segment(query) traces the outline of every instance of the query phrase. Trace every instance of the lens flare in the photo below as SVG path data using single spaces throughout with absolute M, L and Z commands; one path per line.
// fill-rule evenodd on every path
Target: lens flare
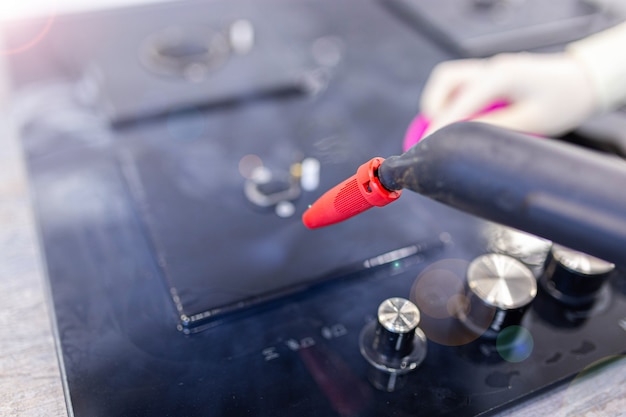
M 509 326 L 502 330 L 498 335 L 496 341 L 496 348 L 501 357 L 508 362 L 516 363 L 526 360 L 532 353 L 534 346 L 534 340 L 531 333 L 526 328 L 519 326 Z
M 52 12 L 43 20 L 41 26 L 36 28 L 33 33 L 25 34 L 19 32 L 25 32 L 25 29 L 16 32 L 20 33 L 24 39 L 15 45 L 6 47 L 0 44 L 0 55 L 14 55 L 26 52 L 37 45 L 45 38 L 52 28 L 56 19 L 56 12 Z
M 463 313 L 467 313 L 468 301 L 465 292 L 465 275 L 469 262 L 461 259 L 446 259 L 434 263 L 426 268 L 416 279 L 411 291 L 411 299 L 418 307 L 422 313 L 420 327 L 430 340 L 445 346 L 458 346 L 467 344 L 477 339 L 480 335 L 471 331 L 464 325 L 459 316 Z
M 421 274 L 419 281 L 417 281 L 414 287 L 414 296 L 418 306 L 422 312 L 436 319 L 443 319 L 452 317 L 451 310 L 454 311 L 452 305 L 457 298 L 462 296 L 463 282 L 461 278 L 449 270 L 441 269 L 428 270 Z

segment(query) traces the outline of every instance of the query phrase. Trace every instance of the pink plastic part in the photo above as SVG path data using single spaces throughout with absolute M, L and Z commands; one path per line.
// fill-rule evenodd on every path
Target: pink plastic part
M 405 134 L 403 144 L 403 151 L 406 151 L 420 141 L 423 137 L 431 121 L 421 114 L 418 114 L 411 122 Z M 500 100 L 492 103 L 477 113 L 469 117 L 467 120 L 470 120 L 476 117 L 507 107 L 510 103 L 504 100 Z
M 357 173 L 326 192 L 303 213 L 302 220 L 306 227 L 314 229 L 340 222 L 357 215 L 375 206 L 382 207 L 394 201 L 400 197 L 402 190 L 395 191 L 387 190 L 380 182 L 377 176 L 377 170 L 385 159 L 376 157 L 358 167 Z

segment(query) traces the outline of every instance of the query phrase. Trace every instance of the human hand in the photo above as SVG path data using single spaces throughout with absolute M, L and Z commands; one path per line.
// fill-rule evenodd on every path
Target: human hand
M 584 65 L 573 56 L 567 53 L 543 54 L 522 53 L 499 54 L 489 59 L 471 59 L 442 62 L 433 70 L 422 95 L 421 106 L 423 114 L 430 122 L 426 135 L 446 125 L 457 121 L 470 119 L 484 122 L 515 130 L 546 136 L 561 134 L 578 126 L 595 111 L 598 105 L 593 86 Z M 497 102 L 509 103 L 485 114 L 484 109 Z

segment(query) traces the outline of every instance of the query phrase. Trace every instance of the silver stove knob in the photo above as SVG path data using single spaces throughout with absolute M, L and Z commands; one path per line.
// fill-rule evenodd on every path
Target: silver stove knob
M 570 249 L 560 245 L 554 244 L 547 258 L 541 281 L 542 285 L 553 297 L 567 305 L 580 306 L 593 303 L 603 285 L 615 269 L 615 265 L 587 254 Z
M 506 255 L 498 254 L 487 254 L 474 259 L 468 267 L 466 284 L 467 294 L 467 302 L 466 309 L 462 311 L 461 318 L 468 328 L 483 337 L 494 338 L 506 327 L 520 324 L 527 307 L 534 299 L 537 293 L 537 283 L 532 271 L 525 265 L 516 259 Z
M 400 298 L 391 298 L 382 302 L 378 309 L 378 319 L 379 327 L 376 333 L 377 336 L 374 341 L 374 347 L 380 354 L 404 356 L 412 350 L 415 332 L 420 320 L 420 312 L 416 305 L 406 299 Z
M 404 376 L 415 368 L 425 359 L 427 347 L 425 333 L 418 327 L 420 320 L 420 312 L 416 305 L 404 298 L 395 297 L 384 300 L 380 305 L 377 312 L 377 320 L 368 323 L 361 332 L 360 339 L 360 352 L 372 367 L 369 377 L 374 386 L 385 391 L 393 391 L 401 387 L 404 383 Z

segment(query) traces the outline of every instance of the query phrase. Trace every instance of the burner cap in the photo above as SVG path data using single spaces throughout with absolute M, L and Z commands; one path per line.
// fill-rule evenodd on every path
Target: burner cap
M 147 69 L 155 74 L 180 78 L 193 82 L 202 81 L 208 73 L 223 65 L 231 54 L 228 39 L 220 32 L 210 30 L 206 28 L 192 28 L 170 27 L 147 38 L 142 44 L 140 51 L 140 60 Z

